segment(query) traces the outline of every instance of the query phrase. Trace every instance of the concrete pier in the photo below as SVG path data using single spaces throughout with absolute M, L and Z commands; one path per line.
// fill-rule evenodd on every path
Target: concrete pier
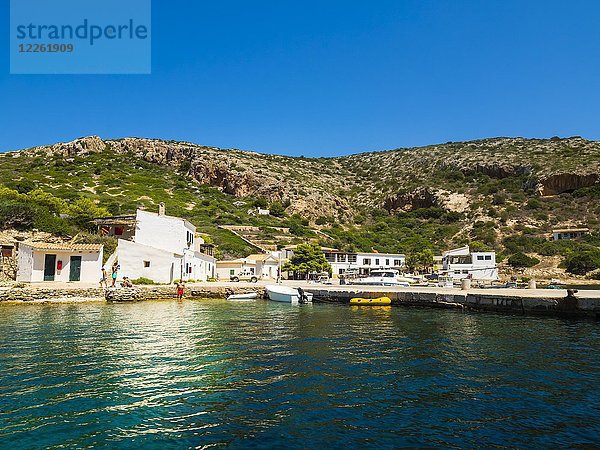
M 419 287 L 401 288 L 397 287 L 321 285 L 298 282 L 285 282 L 292 287 L 300 287 L 313 294 L 315 303 L 319 302 L 348 304 L 352 297 L 373 298 L 384 296 L 390 297 L 394 306 L 417 307 L 426 307 L 517 314 L 600 318 L 600 290 L 583 290 L 569 297 L 566 290 L 532 289 L 459 289 Z M 150 300 L 172 299 L 176 297 L 175 286 L 144 286 L 133 288 L 118 288 L 102 290 L 95 286 L 84 287 L 74 284 L 70 286 L 30 285 L 23 287 L 0 288 L 0 301 L 29 302 L 63 301 L 87 299 L 92 300 L 105 300 L 109 302 L 132 302 Z M 232 294 L 255 292 L 262 298 L 266 297 L 265 283 L 222 283 L 199 283 L 186 286 L 185 299 L 224 298 Z

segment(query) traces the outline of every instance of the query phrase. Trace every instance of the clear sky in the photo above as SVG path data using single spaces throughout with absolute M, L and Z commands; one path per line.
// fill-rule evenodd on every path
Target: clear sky
M 554 0 L 343 0 L 211 1 L 153 0 L 152 75 L 53 76 L 35 75 L 9 75 L 8 31 L 0 36 L 0 151 L 69 140 L 91 134 L 107 138 L 132 136 L 184 140 L 208 145 L 294 155 L 326 156 L 497 136 L 546 137 L 580 135 L 590 139 L 600 139 L 600 1 Z M 2 1 L 0 26 L 9 29 L 8 1 Z

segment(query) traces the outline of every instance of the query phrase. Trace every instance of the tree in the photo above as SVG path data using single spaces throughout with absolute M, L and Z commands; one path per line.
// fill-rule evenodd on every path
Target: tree
M 293 272 L 295 276 L 301 275 L 305 276 L 312 272 L 331 272 L 331 266 L 327 261 L 319 245 L 315 244 L 299 244 L 294 251 L 292 258 L 283 266 L 283 270 L 289 272 Z
M 105 217 L 109 215 L 108 211 L 104 208 L 98 206 L 91 200 L 87 198 L 81 198 L 72 203 L 68 208 L 68 213 L 73 223 L 81 228 L 86 229 L 91 231 L 94 228 L 91 222 L 94 218 L 101 217 Z
M 571 273 L 578 275 L 584 275 L 593 270 L 600 268 L 600 249 L 596 248 L 588 248 L 581 250 L 576 250 L 566 258 L 565 263 L 566 270 Z
M 270 210 L 270 215 L 277 217 L 283 217 L 285 213 L 285 209 L 283 207 L 280 202 L 275 202 L 270 205 L 269 211 Z
M 532 267 L 540 263 L 540 260 L 534 257 L 531 257 L 521 252 L 519 252 L 512 255 L 508 258 L 508 264 L 513 267 L 522 268 Z
M 410 271 L 421 270 L 427 270 L 433 266 L 434 260 L 434 256 L 433 252 L 429 249 L 425 249 L 420 252 L 413 253 L 408 256 L 406 260 L 406 265 Z
M 22 230 L 32 228 L 36 216 L 36 212 L 34 207 L 28 203 L 12 202 L 0 202 L 0 229 L 8 229 L 12 228 Z

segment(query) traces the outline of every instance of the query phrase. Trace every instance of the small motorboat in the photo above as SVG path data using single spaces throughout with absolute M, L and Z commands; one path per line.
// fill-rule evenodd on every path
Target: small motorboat
M 249 301 L 256 300 L 257 296 L 259 295 L 255 292 L 249 292 L 251 293 L 247 293 L 233 294 L 228 296 L 226 300 L 233 301 Z
M 295 288 L 287 286 L 277 285 L 267 285 L 266 289 L 269 300 L 280 302 L 295 304 L 312 302 L 313 294 L 305 291 L 301 288 Z

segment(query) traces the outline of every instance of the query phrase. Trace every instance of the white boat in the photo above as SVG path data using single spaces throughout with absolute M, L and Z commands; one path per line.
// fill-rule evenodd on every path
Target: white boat
M 268 297 L 271 301 L 290 303 L 295 304 L 312 302 L 313 294 L 305 291 L 300 288 L 296 288 L 279 285 L 267 285 L 266 289 Z
M 401 277 L 398 270 L 387 269 L 385 270 L 373 270 L 368 277 L 356 279 L 352 281 L 352 284 L 361 285 L 383 286 L 410 287 L 410 279 Z
M 227 300 L 234 301 L 248 301 L 255 300 L 258 296 L 257 292 L 252 292 L 250 293 L 233 294 L 227 297 Z

